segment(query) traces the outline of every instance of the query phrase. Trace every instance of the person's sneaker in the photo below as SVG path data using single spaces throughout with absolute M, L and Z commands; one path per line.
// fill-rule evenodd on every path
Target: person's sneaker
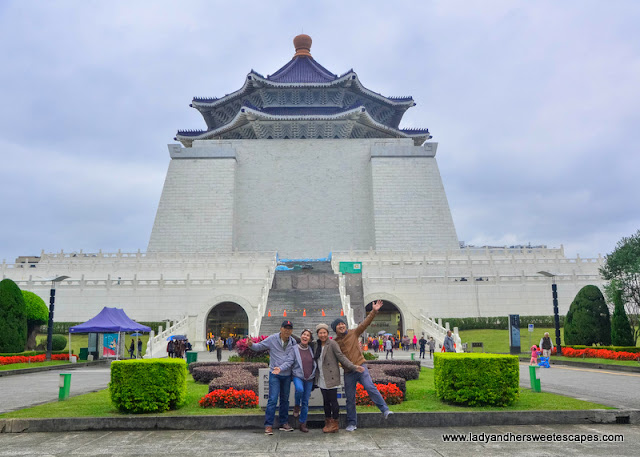
M 291 432 L 295 430 L 287 423 L 284 424 L 279 427 L 280 432 L 281 431 L 284 431 Z
M 352 432 L 356 430 L 357 428 L 357 426 L 353 425 L 348 425 L 345 430 L 348 432 Z
M 266 426 L 265 429 L 265 434 L 268 435 L 273 435 L 273 431 L 272 426 Z
M 297 418 L 300 414 L 301 406 L 297 406 L 296 404 L 293 409 L 293 416 Z
M 384 419 L 386 419 L 390 416 L 389 415 L 395 414 L 390 410 L 388 410 L 383 413 L 384 417 Z

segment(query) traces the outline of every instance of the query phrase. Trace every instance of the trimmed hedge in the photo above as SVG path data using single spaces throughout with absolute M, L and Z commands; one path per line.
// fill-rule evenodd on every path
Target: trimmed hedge
M 497 317 L 479 317 L 457 318 L 442 318 L 443 324 L 449 322 L 451 330 L 456 326 L 460 330 L 489 329 L 508 330 L 508 316 L 499 316 Z M 520 328 L 527 328 L 529 324 L 533 324 L 537 327 L 546 327 L 550 328 L 555 327 L 555 323 L 554 316 L 520 316 Z M 564 327 L 564 315 L 559 316 L 560 327 Z
M 419 379 L 420 367 L 420 361 L 402 360 L 394 361 L 386 360 L 368 361 L 366 364 L 369 370 L 372 380 L 375 384 L 394 384 L 399 388 L 402 393 L 404 398 L 406 398 L 406 380 Z
M 119 411 L 129 413 L 138 413 L 161 412 L 177 408 L 184 403 L 186 396 L 186 380 L 187 373 L 185 360 L 171 358 L 169 359 L 140 359 L 116 361 L 111 363 L 111 381 L 109 385 L 111 400 L 114 405 Z
M 440 400 L 451 403 L 473 406 L 478 405 L 488 405 L 503 406 L 512 404 L 519 398 L 519 360 L 517 356 L 492 354 L 479 354 L 437 353 L 434 356 L 434 374 L 436 395 Z
M 238 390 L 250 390 L 258 394 L 258 379 L 259 369 L 270 367 L 265 363 L 241 362 L 193 362 L 188 368 L 193 377 L 194 381 L 201 383 L 209 383 L 209 392 L 220 389 L 226 390 L 232 387 Z
M 0 281 L 0 351 L 7 352 L 16 352 L 24 350 L 27 342 L 27 314 L 26 305 L 21 290 L 13 280 L 9 279 L 4 279 Z

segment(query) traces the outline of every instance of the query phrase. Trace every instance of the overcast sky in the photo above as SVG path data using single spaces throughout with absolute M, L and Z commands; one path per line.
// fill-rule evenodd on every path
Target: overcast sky
M 640 116 L 640 1 L 585 1 L 318 1 L 224 2 L 208 1 L 56 1 L 0 0 L 0 152 L 0 258 L 12 262 L 18 256 L 61 251 L 146 251 L 169 160 L 167 148 L 179 128 L 205 128 L 201 115 L 188 106 L 193 96 L 221 96 L 239 89 L 251 68 L 267 76 L 285 64 L 293 56 L 292 38 L 303 31 L 313 37 L 312 57 L 337 75 L 353 68 L 367 88 L 388 96 L 412 95 L 418 104 L 405 114 L 402 127 L 428 127 L 439 145 L 437 157 L 459 239 L 475 245 L 547 244 L 550 248 L 564 245 L 567 256 L 591 257 L 612 252 L 618 240 L 640 229 L 640 205 L 638 137 Z

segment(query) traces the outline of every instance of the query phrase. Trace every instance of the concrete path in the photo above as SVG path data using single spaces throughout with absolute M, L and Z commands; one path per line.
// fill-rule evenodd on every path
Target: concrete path
M 129 455 L 159 455 L 245 457 L 303 455 L 324 456 L 375 457 L 403 456 L 474 457 L 487 455 L 502 456 L 600 456 L 604 455 L 637 456 L 640 439 L 640 426 L 620 425 L 575 426 L 511 426 L 491 427 L 359 429 L 352 433 L 342 430 L 337 434 L 324 434 L 319 430 L 312 430 L 308 433 L 275 431 L 274 436 L 265 436 L 261 431 L 228 430 L 216 431 L 150 431 L 0 434 L 0 456 L 21 456 L 25 455 L 54 456 L 78 455 L 93 456 Z M 475 442 L 444 442 L 443 434 L 462 434 L 467 438 L 484 434 L 495 434 L 514 441 L 485 443 Z M 596 440 L 582 443 L 570 442 L 516 442 L 527 438 L 525 434 L 557 435 L 560 439 L 578 438 Z M 622 435 L 624 442 L 602 442 L 605 438 L 616 439 L 613 435 Z

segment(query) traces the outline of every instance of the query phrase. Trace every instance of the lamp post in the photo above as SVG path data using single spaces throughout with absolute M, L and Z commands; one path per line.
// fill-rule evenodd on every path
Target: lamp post
M 557 355 L 562 355 L 562 351 L 560 335 L 559 312 L 558 308 L 557 291 L 557 286 L 555 280 L 556 275 L 546 271 L 540 271 L 537 273 L 552 279 L 552 292 L 554 315 L 555 327 L 556 343 Z
M 47 347 L 46 360 L 51 361 L 52 343 L 53 324 L 54 314 L 55 290 L 56 283 L 64 280 L 69 278 L 69 276 L 63 276 L 59 276 L 45 279 L 45 281 L 51 281 L 50 299 L 49 310 L 48 330 L 47 339 Z

